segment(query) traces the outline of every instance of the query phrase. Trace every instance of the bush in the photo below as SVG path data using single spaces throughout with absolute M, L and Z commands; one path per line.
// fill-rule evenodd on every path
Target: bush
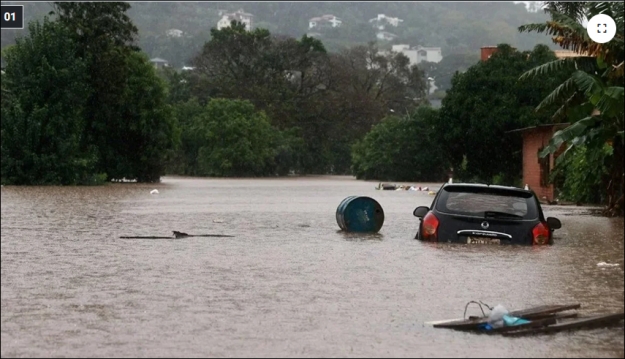
M 602 195 L 604 192 L 604 182 L 609 173 L 610 160 L 612 156 L 613 148 L 607 144 L 600 150 L 596 151 L 592 151 L 583 146 L 572 148 L 573 153 L 567 154 L 556 166 L 551 176 L 551 180 L 555 183 L 559 191 L 559 199 L 579 203 L 591 203 L 595 204 L 604 203 L 605 199 Z
M 402 117 L 390 117 L 386 118 L 372 129 L 364 138 L 353 146 L 352 153 L 352 170 L 358 179 L 370 179 L 400 181 L 439 181 L 445 179 L 445 172 L 448 168 L 443 156 L 439 145 L 432 137 L 434 126 L 438 118 L 438 111 L 428 107 L 420 107 L 413 114 Z
M 198 175 L 227 177 L 236 176 L 262 176 L 274 174 L 278 138 L 275 131 L 264 112 L 256 112 L 254 106 L 249 101 L 222 99 L 212 99 L 201 114 L 195 117 L 194 128 L 202 143 L 197 155 Z

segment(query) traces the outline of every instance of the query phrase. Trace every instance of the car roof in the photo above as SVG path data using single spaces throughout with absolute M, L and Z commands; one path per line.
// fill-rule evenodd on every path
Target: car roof
M 468 188 L 466 187 L 481 188 L 491 188 L 496 189 L 513 191 L 523 193 L 534 193 L 528 189 L 527 190 L 522 188 L 510 186 L 493 185 L 478 183 L 447 183 L 442 186 L 442 188 L 453 187 L 463 187 Z

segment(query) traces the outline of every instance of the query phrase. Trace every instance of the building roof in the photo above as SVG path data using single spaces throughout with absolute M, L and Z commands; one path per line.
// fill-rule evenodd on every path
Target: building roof
M 552 123 L 548 124 L 545 124 L 527 127 L 513 130 L 505 132 L 506 133 L 523 132 L 540 128 L 546 128 L 563 126 L 565 127 L 571 124 L 569 123 Z
M 314 17 L 308 20 L 311 21 L 327 21 L 336 20 L 340 21 L 341 20 L 337 17 L 333 15 L 324 15 L 320 17 Z
M 253 14 L 244 12 L 243 9 L 240 9 L 233 13 L 234 14 L 238 14 L 242 16 L 246 16 L 251 17 L 255 16 Z
M 416 47 L 417 50 L 431 50 L 440 51 L 441 49 L 441 47 L 428 47 L 419 45 L 419 46 Z

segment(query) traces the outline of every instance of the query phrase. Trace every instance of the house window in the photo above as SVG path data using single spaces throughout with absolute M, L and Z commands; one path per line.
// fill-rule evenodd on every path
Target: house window
M 550 161 L 551 155 L 548 155 L 543 158 L 540 157 L 540 153 L 544 148 L 545 147 L 538 149 L 538 161 L 540 168 L 540 185 L 543 187 L 548 187 L 550 183 L 549 184 L 550 168 Z

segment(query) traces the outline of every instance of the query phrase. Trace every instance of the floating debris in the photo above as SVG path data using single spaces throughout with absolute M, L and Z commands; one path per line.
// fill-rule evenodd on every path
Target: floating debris
M 191 237 L 234 237 L 233 235 L 213 234 L 209 234 L 195 235 L 189 234 L 182 232 L 176 231 L 172 231 L 174 236 L 165 237 L 167 236 L 122 236 L 118 238 L 125 239 L 175 239 Z
M 150 194 L 154 195 L 155 194 L 159 194 L 159 191 L 156 189 L 152 189 L 154 190 L 150 191 Z
M 374 188 L 377 190 L 392 190 L 399 191 L 403 190 L 410 191 L 429 191 L 429 189 L 426 185 L 425 187 L 420 186 L 402 185 L 384 183 L 380 183 Z
M 600 267 L 617 267 L 620 265 L 615 263 L 611 263 L 603 262 L 604 261 L 597 263 L 597 266 Z
M 444 328 L 462 331 L 468 331 L 487 334 L 500 334 L 506 336 L 516 336 L 547 333 L 578 329 L 589 329 L 620 324 L 625 316 L 623 312 L 578 318 L 578 312 L 568 313 L 563 312 L 579 309 L 581 304 L 549 305 L 509 312 L 502 306 L 492 308 L 481 302 L 470 301 L 465 308 L 465 314 L 463 319 L 446 320 L 425 323 L 432 325 L 436 328 Z M 478 317 L 473 316 L 466 319 L 466 309 L 471 302 L 479 305 L 483 315 Z M 482 305 L 486 306 L 491 312 L 488 316 L 485 313 Z

